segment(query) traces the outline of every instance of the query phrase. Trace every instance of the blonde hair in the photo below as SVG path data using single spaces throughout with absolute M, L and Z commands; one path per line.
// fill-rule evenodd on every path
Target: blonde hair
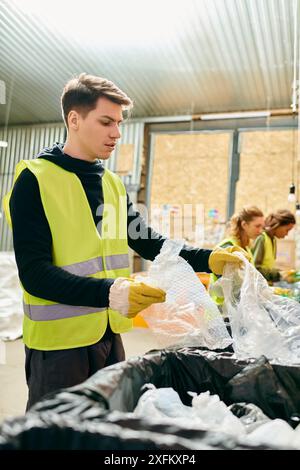
M 120 89 L 111 81 L 104 78 L 83 73 L 78 76 L 68 81 L 65 86 L 61 98 L 61 104 L 64 121 L 68 128 L 68 123 L 67 121 L 68 115 L 71 110 L 76 110 L 85 117 L 91 110 L 95 109 L 97 101 L 101 97 L 105 97 L 115 103 L 122 105 L 123 110 L 131 110 L 133 106 L 132 100 Z
M 231 217 L 230 222 L 230 234 L 235 238 L 242 244 L 242 237 L 244 230 L 242 227 L 242 222 L 248 223 L 257 217 L 263 217 L 263 213 L 260 209 L 255 206 L 246 206 L 240 210 L 238 213 L 236 213 Z
M 267 231 L 269 231 L 274 230 L 280 226 L 282 226 L 292 224 L 296 224 L 296 220 L 295 217 L 291 211 L 284 209 L 283 209 L 268 215 L 265 221 L 265 227 Z

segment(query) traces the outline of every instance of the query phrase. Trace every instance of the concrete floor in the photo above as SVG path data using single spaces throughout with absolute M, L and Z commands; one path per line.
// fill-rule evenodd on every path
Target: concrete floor
M 23 415 L 25 409 L 27 398 L 27 389 L 24 370 L 24 347 L 22 339 L 9 342 L 0 342 L 0 422 L 9 417 Z M 159 349 L 159 345 L 153 334 L 148 329 L 140 328 L 136 328 L 122 336 L 126 353 L 126 358 L 141 355 L 152 349 Z

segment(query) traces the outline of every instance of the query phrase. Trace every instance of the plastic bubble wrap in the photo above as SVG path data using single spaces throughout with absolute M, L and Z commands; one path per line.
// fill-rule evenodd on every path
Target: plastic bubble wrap
M 262 355 L 283 363 L 300 363 L 300 304 L 292 299 L 275 295 L 264 278 L 255 267 L 242 257 L 243 265 L 241 269 L 237 269 L 233 264 L 226 264 L 223 275 L 216 283 L 216 289 L 222 287 L 225 306 L 231 325 L 233 341 L 233 347 L 237 357 L 258 357 Z
M 166 293 L 166 302 L 162 304 L 154 304 L 145 310 L 141 314 L 164 347 L 172 345 L 201 346 L 211 349 L 223 349 L 231 344 L 232 340 L 228 333 L 224 322 L 217 307 L 212 300 L 190 265 L 179 255 L 184 243 L 171 240 L 166 240 L 161 251 L 152 264 L 147 277 L 141 279 L 146 283 L 164 289 Z

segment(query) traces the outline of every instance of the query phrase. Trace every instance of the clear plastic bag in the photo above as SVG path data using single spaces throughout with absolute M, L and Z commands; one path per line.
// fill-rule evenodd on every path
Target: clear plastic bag
M 20 287 L 17 268 L 14 253 L 10 252 L 1 252 L 0 255 L 0 340 L 14 340 L 22 336 L 23 309 L 22 302 L 22 291 Z
M 238 357 L 257 357 L 264 355 L 269 358 L 285 363 L 300 363 L 300 304 L 292 299 L 275 295 L 262 275 L 240 254 L 243 264 L 242 269 L 237 269 L 235 265 L 226 264 L 223 275 L 216 283 L 216 289 L 222 288 L 224 299 L 225 308 L 231 324 L 234 351 Z
M 233 342 L 227 331 L 226 327 L 217 307 L 212 300 L 190 265 L 179 255 L 184 243 L 171 240 L 166 240 L 159 254 L 151 265 L 147 278 L 143 277 L 142 281 L 151 285 L 162 288 L 166 291 L 166 302 L 162 304 L 155 304 L 140 313 L 148 324 L 150 329 L 155 333 L 161 345 L 165 347 L 173 345 L 202 346 L 211 349 L 224 349 Z
M 234 403 L 228 407 L 231 412 L 238 418 L 245 428 L 247 433 L 250 433 L 262 425 L 272 420 L 263 413 L 261 409 L 257 406 L 251 403 Z
M 145 384 L 148 390 L 141 396 L 133 413 L 135 416 L 156 422 L 183 427 L 189 429 L 197 429 L 214 431 L 227 433 L 232 436 L 240 437 L 242 435 L 247 435 L 243 424 L 220 399 L 218 395 L 211 395 L 209 391 L 199 394 L 192 392 L 186 392 L 193 397 L 192 402 L 192 406 L 187 406 L 183 404 L 177 392 L 172 388 L 157 388 L 151 384 Z

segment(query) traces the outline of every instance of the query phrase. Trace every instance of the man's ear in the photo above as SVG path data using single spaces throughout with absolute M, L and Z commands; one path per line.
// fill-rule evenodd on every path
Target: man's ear
M 79 121 L 79 115 L 77 111 L 75 110 L 71 110 L 68 115 L 68 127 L 74 130 L 76 130 L 78 129 Z
M 247 221 L 242 221 L 241 223 L 241 227 L 244 229 L 247 223 L 245 222 Z

